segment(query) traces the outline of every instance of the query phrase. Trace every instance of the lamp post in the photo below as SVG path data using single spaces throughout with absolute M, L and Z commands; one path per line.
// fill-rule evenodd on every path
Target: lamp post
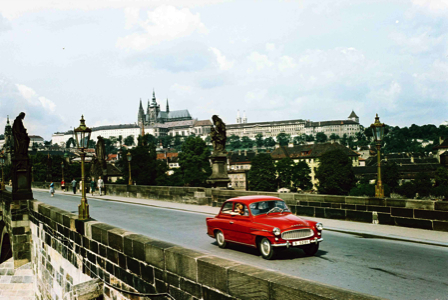
M 82 115 L 80 122 L 80 126 L 74 130 L 75 134 L 77 147 L 80 151 L 81 161 L 81 171 L 82 179 L 81 177 L 82 185 L 82 194 L 81 203 L 78 207 L 78 216 L 79 220 L 87 220 L 90 218 L 89 213 L 89 206 L 87 202 L 85 190 L 85 172 L 84 163 L 86 154 L 84 151 L 88 146 L 90 138 L 91 133 L 91 129 L 86 126 L 84 118 Z
M 375 189 L 375 197 L 380 198 L 384 198 L 384 188 L 382 184 L 381 177 L 381 155 L 380 153 L 381 143 L 383 139 L 384 135 L 384 130 L 385 124 L 380 122 L 379 119 L 378 114 L 376 114 L 375 121 L 370 127 L 371 127 L 376 144 L 377 151 L 377 155 L 378 163 L 377 161 L 378 169 L 378 178 L 377 183 Z
M 132 156 L 130 152 L 128 152 L 126 156 L 127 158 L 128 163 L 129 175 L 129 185 L 132 185 L 131 170 L 131 164 Z
M 0 154 L 0 162 L 2 173 L 2 179 L 1 186 L 1 190 L 5 190 L 4 176 L 3 167 L 5 162 L 5 158 L 3 154 Z

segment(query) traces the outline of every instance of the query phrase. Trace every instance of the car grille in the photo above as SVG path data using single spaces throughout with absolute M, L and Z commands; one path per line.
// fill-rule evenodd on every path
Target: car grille
M 293 230 L 287 231 L 282 233 L 282 239 L 286 240 L 290 240 L 301 239 L 313 236 L 314 234 L 313 230 L 311 229 L 301 229 L 297 230 Z

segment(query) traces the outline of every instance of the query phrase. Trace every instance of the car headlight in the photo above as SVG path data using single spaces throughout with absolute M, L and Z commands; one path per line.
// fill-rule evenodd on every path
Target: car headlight
M 274 228 L 273 231 L 274 235 L 280 235 L 281 231 L 279 228 Z
M 315 225 L 317 230 L 322 231 L 323 229 L 323 224 L 322 223 L 318 223 Z

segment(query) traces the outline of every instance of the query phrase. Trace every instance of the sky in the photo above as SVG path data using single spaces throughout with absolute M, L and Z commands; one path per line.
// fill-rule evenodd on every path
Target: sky
M 2 134 L 7 115 L 13 120 L 23 110 L 27 115 L 24 121 L 30 135 L 39 135 L 50 141 L 52 133 L 78 126 L 82 114 L 88 126 L 136 123 L 140 98 L 145 107 L 154 90 L 158 101 L 164 110 L 168 98 L 171 110 L 188 109 L 193 117 L 203 121 L 217 113 L 228 125 L 236 122 L 237 110 L 245 111 L 249 122 L 301 119 L 319 121 L 347 119 L 352 110 L 359 116 L 361 125 L 370 126 L 377 112 L 382 122 L 395 126 L 432 124 L 439 125 L 448 118 L 448 1 L 438 0 L 385 0 L 256 1 L 194 0 L 85 0 L 69 1 L 39 0 L 0 0 L 0 129 Z

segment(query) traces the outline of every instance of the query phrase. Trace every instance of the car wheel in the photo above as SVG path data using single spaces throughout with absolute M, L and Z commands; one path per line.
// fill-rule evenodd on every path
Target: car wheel
M 225 240 L 224 233 L 223 235 L 222 231 L 217 231 L 215 235 L 216 239 L 216 241 L 219 247 L 221 248 L 225 248 L 227 246 L 227 242 Z
M 268 238 L 262 238 L 259 244 L 259 249 L 261 254 L 263 258 L 268 260 L 273 258 L 275 252 L 274 248 Z
M 319 248 L 319 244 L 317 243 L 313 244 L 311 244 L 306 246 L 302 248 L 306 255 L 308 256 L 312 256 L 316 254 Z

